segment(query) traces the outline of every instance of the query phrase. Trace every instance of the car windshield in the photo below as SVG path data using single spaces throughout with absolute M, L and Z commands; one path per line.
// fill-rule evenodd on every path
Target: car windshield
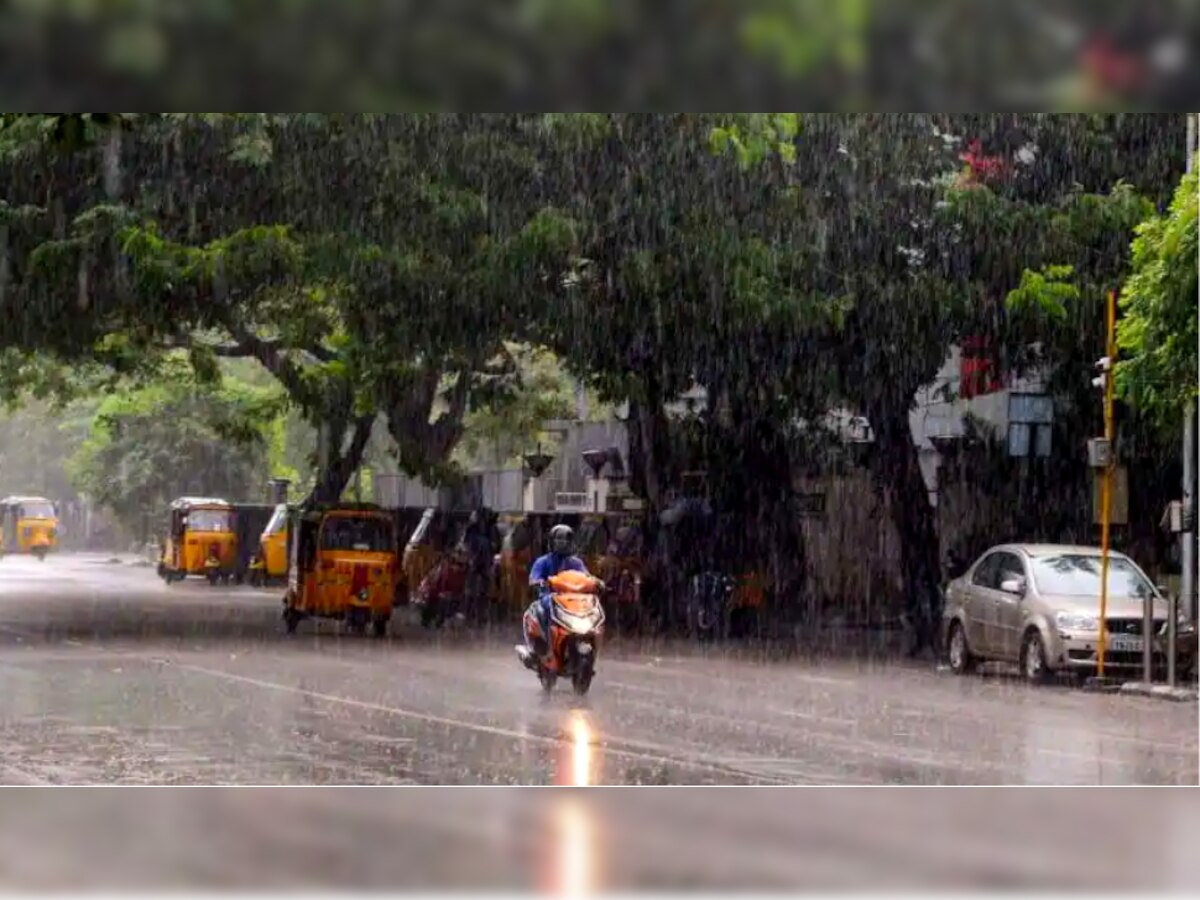
M 1101 558 L 1097 556 L 1072 554 L 1065 554 L 1059 556 L 1036 558 L 1032 561 L 1033 574 L 1039 592 L 1048 595 L 1079 596 L 1098 596 L 1101 588 Z M 1108 587 L 1110 596 L 1142 598 L 1154 595 L 1153 587 L 1128 559 L 1113 555 L 1109 561 Z
M 19 514 L 21 518 L 35 518 L 48 519 L 56 517 L 52 503 L 44 501 L 32 501 L 21 503 Z
M 187 521 L 187 526 L 190 531 L 203 532 L 232 532 L 232 514 L 230 510 L 210 509 L 194 509 L 189 511 Z
M 321 534 L 321 548 L 328 550 L 349 550 L 363 552 L 387 552 L 393 550 L 392 531 L 391 521 L 380 518 L 355 518 L 340 516 L 326 519 Z

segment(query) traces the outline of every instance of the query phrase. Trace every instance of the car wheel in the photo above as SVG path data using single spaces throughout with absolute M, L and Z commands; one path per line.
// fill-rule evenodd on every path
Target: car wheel
M 1022 645 L 1020 664 L 1023 677 L 1031 684 L 1043 684 L 1049 676 L 1049 668 L 1047 664 L 1041 634 L 1035 629 L 1031 629 L 1026 635 Z
M 975 670 L 977 661 L 970 649 L 964 627 L 957 621 L 952 624 L 949 640 L 948 654 L 950 668 L 955 674 L 962 675 L 968 674 Z

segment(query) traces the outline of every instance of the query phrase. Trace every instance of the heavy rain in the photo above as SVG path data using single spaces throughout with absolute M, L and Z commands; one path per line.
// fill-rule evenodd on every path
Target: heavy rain
M 0 6 L 0 60 L 13 109 L 355 109 L 372 113 L 0 113 L 0 761 L 0 887 L 147 889 L 269 887 L 529 889 L 575 896 L 632 889 L 1161 888 L 1195 884 L 1196 808 L 1167 791 L 1013 791 L 986 785 L 1197 785 L 1196 570 L 1197 203 L 1195 114 L 1159 113 L 1196 96 L 1195 11 L 1187 2 L 803 0 L 501 0 L 488 4 L 276 0 L 117 4 L 31 0 Z M 707 109 L 801 107 L 824 113 L 442 113 L 438 109 Z M 139 791 L 32 790 L 13 786 L 147 786 Z M 1079 114 L 992 112 L 1041 106 Z
M 1196 784 L 1195 585 L 1181 557 L 1182 423 L 1195 398 L 1195 320 L 1195 176 L 1185 171 L 1196 128 L 1187 115 L 113 114 L 8 115 L 3 122 L 3 386 L 9 406 L 0 431 L 0 637 L 5 780 L 65 784 Z

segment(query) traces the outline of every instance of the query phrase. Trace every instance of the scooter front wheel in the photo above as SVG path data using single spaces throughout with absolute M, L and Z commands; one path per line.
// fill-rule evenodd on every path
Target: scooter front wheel
M 543 670 L 538 673 L 539 680 L 544 692 L 549 693 L 554 689 L 557 679 L 557 674 L 546 670 Z
M 594 669 L 590 663 L 581 667 L 572 677 L 572 686 L 575 694 L 582 696 L 587 694 L 594 675 Z

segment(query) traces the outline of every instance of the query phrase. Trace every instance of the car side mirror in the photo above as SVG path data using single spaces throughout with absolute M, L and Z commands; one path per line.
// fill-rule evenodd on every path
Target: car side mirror
M 1021 577 L 1005 579 L 1001 584 L 1001 590 L 1006 593 L 1017 595 L 1024 595 L 1026 587 L 1025 579 Z

